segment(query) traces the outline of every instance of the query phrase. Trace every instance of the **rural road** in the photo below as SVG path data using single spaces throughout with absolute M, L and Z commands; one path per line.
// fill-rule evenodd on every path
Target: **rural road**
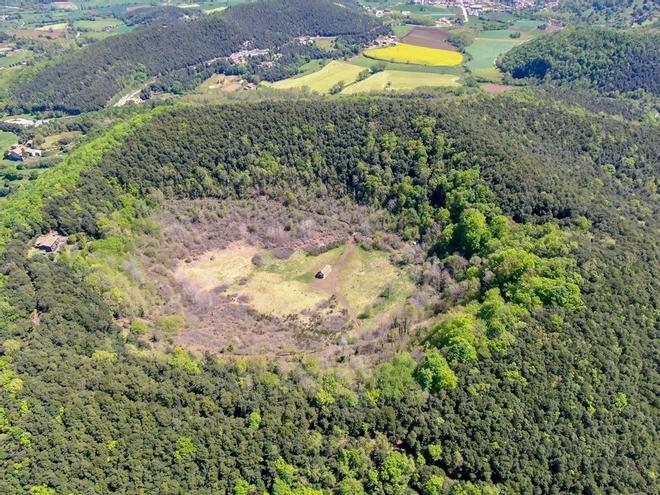
M 464 0 L 461 0 L 461 7 L 464 18 L 465 25 L 466 24 L 470 21 L 469 20 L 466 8 L 464 2 Z

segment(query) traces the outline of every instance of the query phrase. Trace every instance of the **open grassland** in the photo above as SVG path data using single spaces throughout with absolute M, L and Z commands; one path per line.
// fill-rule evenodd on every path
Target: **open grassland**
M 0 131 L 0 156 L 4 156 L 4 152 L 13 144 L 18 143 L 18 136 L 12 132 L 4 131 Z
M 30 51 L 21 49 L 14 52 L 10 55 L 4 57 L 0 57 L 0 67 L 9 67 L 31 58 L 34 54 Z
M 400 43 L 392 47 L 371 49 L 364 52 L 365 56 L 380 60 L 410 64 L 416 64 L 434 66 L 455 66 L 460 64 L 463 60 L 463 56 L 457 52 L 447 50 L 411 45 L 404 43 Z
M 242 86 L 240 82 L 241 78 L 238 76 L 228 76 L 221 74 L 215 74 L 201 83 L 196 90 L 197 93 L 206 94 L 216 94 L 219 92 L 226 93 L 235 91 L 240 89 Z
M 73 2 L 65 1 L 60 1 L 56 2 L 51 2 L 50 4 L 51 8 L 59 10 L 74 11 L 78 10 L 78 8 Z
M 315 45 L 320 48 L 327 51 L 332 51 L 335 43 L 336 37 L 315 37 L 314 40 Z
M 491 30 L 481 31 L 479 34 L 479 38 L 492 39 L 500 39 L 511 40 L 511 35 L 515 32 L 507 29 L 503 29 L 501 30 Z
M 356 83 L 344 89 L 343 94 L 354 94 L 375 91 L 391 90 L 398 91 L 406 91 L 415 89 L 421 87 L 454 87 L 459 86 L 458 80 L 458 76 L 445 74 L 419 73 L 399 71 L 386 70 L 377 73 L 362 81 Z
M 323 94 L 329 92 L 332 87 L 342 81 L 346 84 L 350 84 L 356 80 L 358 76 L 364 69 L 360 67 L 345 62 L 333 61 L 319 71 L 300 77 L 291 78 L 273 83 L 264 83 L 265 86 L 280 89 L 300 89 L 306 87 L 312 90 Z
M 312 256 L 297 250 L 287 259 L 279 259 L 268 251 L 242 243 L 234 243 L 225 249 L 210 251 L 188 263 L 181 262 L 176 272 L 176 279 L 195 284 L 197 288 L 207 292 L 222 293 L 229 297 L 248 304 L 260 313 L 282 317 L 294 314 L 302 315 L 317 311 L 334 296 L 349 314 L 359 315 L 362 321 L 377 322 L 372 313 L 381 315 L 378 319 L 389 316 L 391 310 L 400 306 L 413 289 L 413 284 L 400 270 L 389 262 L 389 256 L 386 252 L 375 250 L 369 251 L 349 243 Z M 314 274 L 327 264 L 333 268 L 327 280 L 316 280 Z M 259 262 L 255 263 L 255 257 L 259 257 Z
M 475 76 L 490 80 L 498 80 L 501 74 L 495 66 L 495 61 L 498 56 L 510 50 L 520 42 L 518 41 L 494 40 L 477 39 L 474 43 L 466 48 L 467 53 L 469 53 L 473 58 L 466 64 Z
M 102 31 L 112 29 L 123 23 L 116 19 L 97 19 L 95 20 L 80 20 L 75 22 L 74 25 L 76 28 L 85 30 L 94 31 Z
M 341 255 L 342 249 L 336 248 L 316 256 L 309 256 L 299 250 L 286 260 L 278 260 L 266 251 L 261 252 L 258 248 L 238 243 L 223 250 L 211 251 L 190 264 L 182 263 L 177 271 L 177 276 L 194 281 L 196 286 L 208 291 L 223 288 L 226 294 L 232 294 L 248 302 L 260 313 L 282 316 L 301 313 L 307 310 L 313 310 L 331 296 L 312 289 L 311 284 L 317 271 L 326 264 L 335 264 Z M 251 261 L 256 254 L 260 256 L 263 264 L 259 268 Z
M 413 30 L 415 26 L 411 25 L 394 25 L 396 26 L 392 26 L 392 30 L 395 35 L 400 38 L 406 36 L 409 32 Z
M 337 289 L 348 302 L 361 320 L 369 326 L 377 325 L 392 314 L 393 310 L 399 310 L 413 290 L 414 286 L 411 280 L 393 265 L 389 261 L 386 253 L 375 250 L 366 250 L 360 247 L 353 251 L 339 275 Z
M 53 30 L 51 31 L 63 30 L 67 28 L 67 23 L 62 22 L 62 23 L 51 24 L 47 24 L 36 28 L 37 31 L 48 31 Z
M 522 20 L 516 20 L 513 25 L 513 29 L 521 30 L 525 30 L 529 31 L 534 30 L 545 23 L 544 21 L 524 19 Z

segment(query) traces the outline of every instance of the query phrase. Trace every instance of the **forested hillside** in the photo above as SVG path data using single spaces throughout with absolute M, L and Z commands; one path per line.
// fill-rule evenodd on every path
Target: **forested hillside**
M 156 76 L 221 57 L 225 57 L 246 47 L 276 49 L 302 35 L 354 35 L 369 38 L 381 23 L 366 15 L 352 2 L 341 3 L 328 0 L 271 0 L 235 6 L 219 14 L 166 23 L 158 22 L 135 31 L 99 42 L 44 70 L 13 94 L 20 108 L 35 110 L 52 109 L 75 113 L 99 109 L 124 87 L 146 81 L 150 76 Z
M 564 109 L 556 103 L 516 95 L 445 100 L 349 99 L 176 108 L 133 121 L 86 146 L 87 160 L 76 157 L 16 199 L 8 198 L 11 215 L 3 215 L 1 308 L 6 322 L 0 361 L 2 384 L 0 424 L 7 445 L 0 455 L 0 493 L 164 493 L 309 495 L 583 493 L 654 493 L 658 466 L 656 314 L 660 260 L 657 187 L 659 136 L 654 126 Z M 323 370 L 310 358 L 288 368 L 273 361 L 220 360 L 172 348 L 162 356 L 137 331 L 124 334 L 117 325 L 135 314 L 117 287 L 103 285 L 103 271 L 135 273 L 129 256 L 141 237 L 155 234 L 150 215 L 169 199 L 213 198 L 218 201 L 265 196 L 294 208 L 297 201 L 322 202 L 329 197 L 382 210 L 399 236 L 418 243 L 417 255 L 401 260 L 428 290 L 426 302 L 408 301 L 413 310 L 429 314 L 432 324 L 391 336 L 400 351 L 371 369 L 360 368 L 357 355 Z M 68 235 L 80 250 L 57 258 L 26 253 L 31 237 L 52 228 Z M 38 186 L 47 180 L 60 185 L 57 194 Z
M 530 78 L 538 80 L 551 80 L 563 84 L 572 84 L 595 89 L 602 92 L 618 92 L 627 93 L 642 89 L 656 95 L 660 92 L 660 79 L 656 76 L 660 71 L 660 34 L 654 30 L 646 31 L 642 30 L 620 31 L 609 29 L 580 27 L 541 37 L 521 45 L 506 53 L 498 63 L 500 69 L 516 78 Z
M 556 11 L 566 15 L 568 20 L 593 25 L 597 24 L 618 27 L 626 27 L 635 24 L 641 24 L 658 16 L 660 10 L 657 2 L 653 0 L 565 0 L 558 3 Z

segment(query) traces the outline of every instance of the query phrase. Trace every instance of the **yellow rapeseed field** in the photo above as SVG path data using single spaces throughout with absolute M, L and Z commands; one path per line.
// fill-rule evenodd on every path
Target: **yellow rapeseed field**
M 457 52 L 446 50 L 419 46 L 402 43 L 397 44 L 397 45 L 385 48 L 377 48 L 364 51 L 364 55 L 371 58 L 387 61 L 413 64 L 437 66 L 454 66 L 459 64 L 463 61 L 463 56 Z

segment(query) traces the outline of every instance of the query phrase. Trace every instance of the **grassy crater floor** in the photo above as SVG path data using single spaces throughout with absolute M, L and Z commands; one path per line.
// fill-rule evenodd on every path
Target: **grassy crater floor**
M 294 252 L 286 259 L 279 258 L 271 252 L 240 242 L 232 244 L 224 249 L 207 252 L 190 262 L 181 261 L 175 273 L 177 279 L 194 286 L 203 291 L 220 293 L 252 306 L 259 313 L 283 317 L 293 314 L 310 314 L 322 308 L 330 298 L 336 299 L 340 310 L 346 310 L 350 320 L 360 319 L 360 326 L 368 328 L 375 326 L 394 309 L 398 309 L 399 301 L 404 301 L 413 289 L 413 284 L 399 269 L 390 263 L 388 253 L 380 250 L 368 250 L 356 245 L 351 241 L 317 255 L 311 255 L 299 250 Z M 314 274 L 327 265 L 333 269 L 325 280 L 316 279 Z

